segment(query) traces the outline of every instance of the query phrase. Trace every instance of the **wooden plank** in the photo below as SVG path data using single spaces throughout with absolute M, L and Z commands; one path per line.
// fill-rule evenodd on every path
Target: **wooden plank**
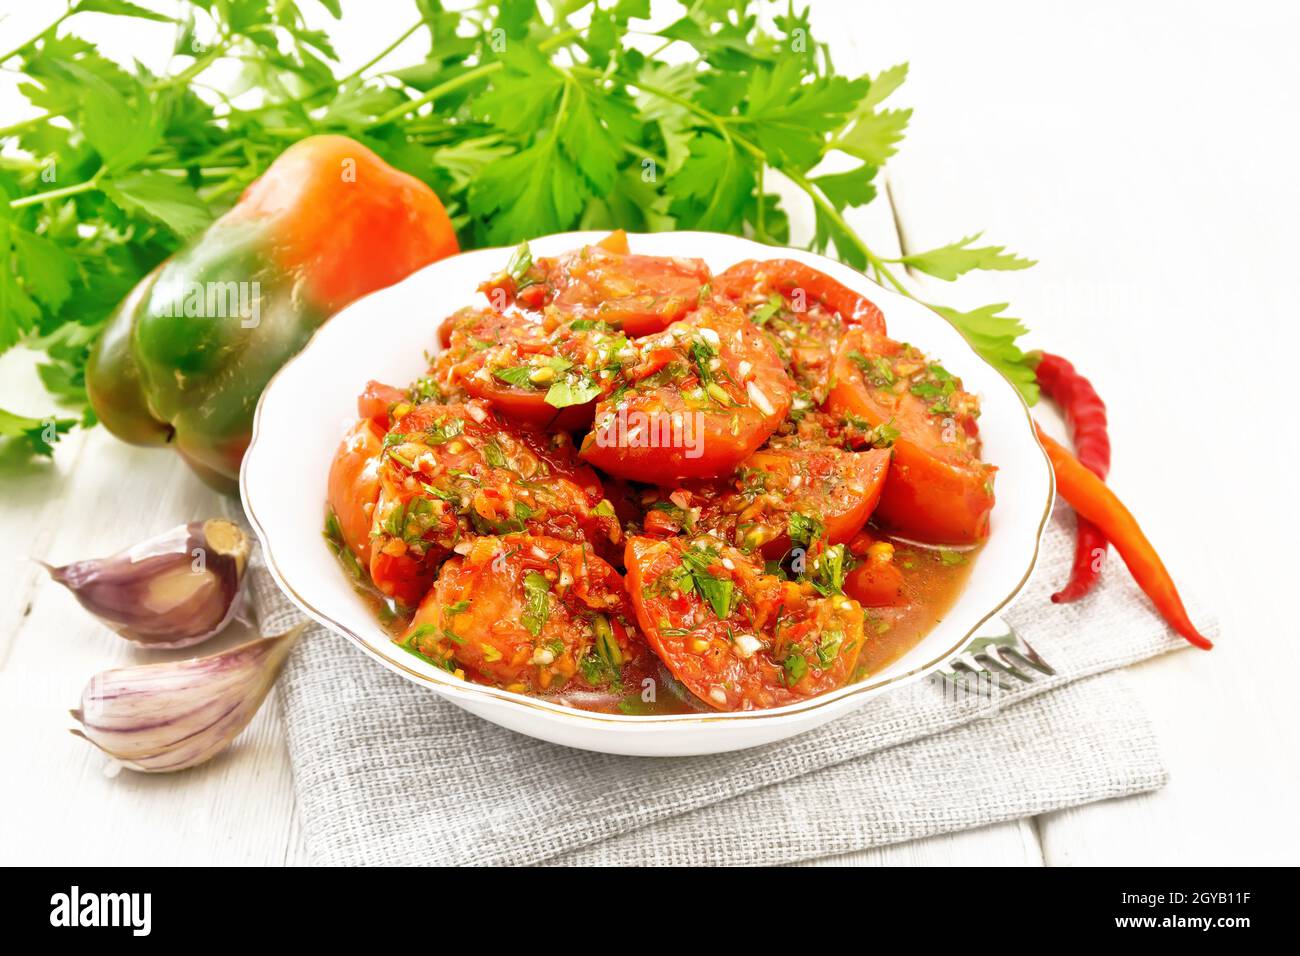
M 105 756 L 66 730 L 75 724 L 66 712 L 77 704 L 84 684 L 93 674 L 111 667 L 193 655 L 197 650 L 151 652 L 133 648 L 87 614 L 67 591 L 51 582 L 28 557 L 59 563 L 106 554 L 182 522 L 222 513 L 222 498 L 201 484 L 172 452 L 124 446 L 102 429 L 72 435 L 60 445 L 54 465 L 4 464 L 0 535 L 15 584 L 0 596 L 0 756 L 16 775 L 0 819 L 0 856 L 15 864 L 76 865 L 280 863 L 289 851 L 292 793 L 281 719 L 272 697 L 233 749 L 203 767 L 173 775 L 103 774 Z M 29 356 L 16 352 L 0 360 L 0 406 L 17 405 L 38 390 L 27 378 Z M 250 636 L 240 626 L 202 646 L 201 652 L 218 649 Z

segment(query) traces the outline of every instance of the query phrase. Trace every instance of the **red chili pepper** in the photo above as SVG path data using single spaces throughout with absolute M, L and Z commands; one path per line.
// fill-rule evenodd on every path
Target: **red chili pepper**
M 1105 405 L 1089 380 L 1080 374 L 1067 359 L 1048 353 L 1042 353 L 1036 369 L 1038 382 L 1044 393 L 1064 410 L 1078 461 L 1104 481 L 1108 475 L 1111 451 Z M 1079 599 L 1091 591 L 1099 578 L 1108 543 L 1103 533 L 1090 521 L 1079 514 L 1077 521 L 1076 551 L 1070 577 L 1066 586 L 1052 596 L 1052 602 L 1063 603 Z
M 1194 646 L 1209 650 L 1213 645 L 1192 624 L 1170 575 L 1134 517 L 1102 480 L 1084 466 L 1065 449 L 1036 426 L 1039 437 L 1052 463 L 1060 493 L 1080 515 L 1097 525 L 1119 552 L 1136 581 L 1172 628 Z

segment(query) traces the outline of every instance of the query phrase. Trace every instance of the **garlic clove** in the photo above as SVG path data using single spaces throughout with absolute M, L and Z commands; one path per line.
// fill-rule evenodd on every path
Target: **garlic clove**
M 222 518 L 182 525 L 107 558 L 82 561 L 59 567 L 45 566 L 54 580 L 68 588 L 82 605 L 120 635 L 137 644 L 159 648 L 179 648 L 194 645 L 223 630 L 242 610 L 243 581 L 251 548 L 250 537 L 236 524 Z
M 82 693 L 81 706 L 69 713 L 83 726 L 72 730 L 130 769 L 150 773 L 171 772 L 201 764 L 222 752 L 251 721 L 282 668 L 286 657 L 306 627 L 306 621 L 280 636 L 258 639 L 210 656 L 107 670 L 92 678 Z

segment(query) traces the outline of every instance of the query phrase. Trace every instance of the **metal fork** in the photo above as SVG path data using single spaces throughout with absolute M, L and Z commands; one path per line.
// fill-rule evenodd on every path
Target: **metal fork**
M 995 617 L 985 623 L 965 649 L 934 672 L 932 679 L 934 683 L 969 694 L 991 696 L 993 687 L 1003 690 L 1013 690 L 1021 683 L 1030 683 L 1042 676 L 1053 676 L 1057 673 L 1039 654 L 1002 619 Z

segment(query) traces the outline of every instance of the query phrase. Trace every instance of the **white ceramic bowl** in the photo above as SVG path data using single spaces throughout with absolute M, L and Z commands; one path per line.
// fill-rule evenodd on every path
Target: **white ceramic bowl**
M 633 252 L 702 258 L 717 272 L 742 259 L 785 257 L 803 260 L 873 300 L 882 308 L 892 338 L 908 341 L 940 360 L 983 400 L 980 428 L 985 458 L 999 466 L 990 536 L 958 600 L 943 620 L 900 660 L 867 680 L 799 704 L 748 713 L 638 716 L 596 714 L 461 680 L 394 647 L 325 544 L 321 534 L 329 466 L 344 432 L 355 420 L 355 398 L 370 378 L 402 385 L 425 372 L 425 351 L 436 349 L 435 330 L 442 317 L 479 299 L 476 284 L 505 266 L 513 249 L 475 250 L 435 263 L 393 286 L 359 300 L 331 319 L 271 381 L 258 404 L 252 441 L 242 464 L 242 502 L 262 545 L 265 559 L 280 588 L 306 613 L 391 670 L 490 721 L 528 735 L 573 747 L 618 754 L 681 756 L 737 750 L 783 739 L 831 721 L 877 694 L 921 678 L 960 649 L 983 624 L 1010 603 L 1029 578 L 1054 495 L 1053 476 L 1022 399 L 1002 375 L 978 357 L 955 328 L 926 306 L 882 288 L 841 263 L 801 250 L 777 249 L 735 237 L 701 232 L 630 235 Z M 544 237 L 529 243 L 535 255 L 554 255 L 602 237 L 604 233 L 575 232 Z

